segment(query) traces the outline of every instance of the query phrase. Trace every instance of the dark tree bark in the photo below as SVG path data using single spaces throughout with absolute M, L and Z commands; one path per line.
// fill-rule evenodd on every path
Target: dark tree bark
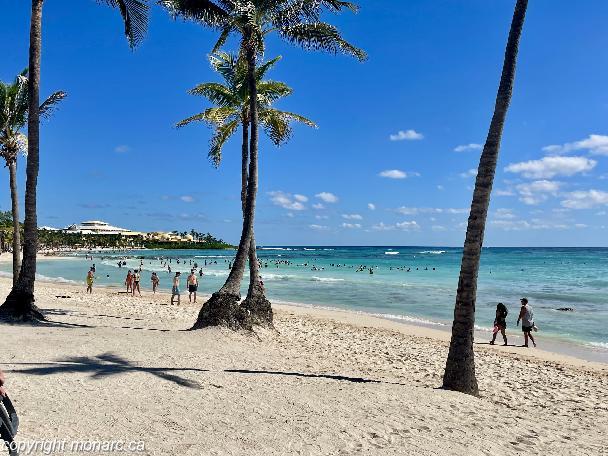
M 11 204 L 13 223 L 13 285 L 15 285 L 19 276 L 21 263 L 20 260 L 20 251 L 21 247 L 20 236 L 19 211 L 17 180 L 17 164 L 16 159 L 11 159 L 8 164 L 10 180 Z
M 37 182 L 39 167 L 39 97 L 42 14 L 43 0 L 32 0 L 32 8 L 30 28 L 29 65 L 28 91 L 29 96 L 28 131 L 28 154 L 26 172 L 24 235 L 23 259 L 18 280 L 7 297 L 5 302 L 0 308 L 0 318 L 24 321 L 44 320 L 44 316 L 40 313 L 34 303 L 34 290 L 38 241 L 37 232 L 37 213 L 36 200 Z
M 528 0 L 517 0 L 513 16 L 505 54 L 502 73 L 497 95 L 494 112 L 485 144 L 480 159 L 464 246 L 455 307 L 451 341 L 443 379 L 443 388 L 478 396 L 478 387 L 475 372 L 473 344 L 478 271 L 491 192 L 496 169 L 505 118 L 510 104 L 514 82 L 519 43 L 527 9 Z

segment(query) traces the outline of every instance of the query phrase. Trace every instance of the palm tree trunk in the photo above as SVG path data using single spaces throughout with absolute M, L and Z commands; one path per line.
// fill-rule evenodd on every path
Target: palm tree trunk
M 9 170 L 11 199 L 12 207 L 13 229 L 13 285 L 15 285 L 19 276 L 20 270 L 20 252 L 21 248 L 20 235 L 19 210 L 17 183 L 17 167 L 16 160 L 11 160 L 8 165 Z
M 239 305 L 240 297 L 240 288 L 253 234 L 253 220 L 255 208 L 255 187 L 252 182 L 257 182 L 257 153 L 258 133 L 257 90 L 255 79 L 256 54 L 250 29 L 244 33 L 242 45 L 245 49 L 248 68 L 248 81 L 250 88 L 250 114 L 249 163 L 247 185 L 247 192 L 243 214 L 243 222 L 241 238 L 233 266 L 226 281 L 220 290 L 212 295 L 208 301 L 204 303 L 199 313 L 197 320 L 191 329 L 199 329 L 211 326 L 224 325 L 234 329 L 242 328 L 251 329 L 251 324 L 247 314 Z
M 480 159 L 464 246 L 455 307 L 451 341 L 443 381 L 443 388 L 478 396 L 478 388 L 475 371 L 473 344 L 477 282 L 480 258 L 491 192 L 496 169 L 503 129 L 507 112 L 511 99 L 514 82 L 518 49 L 526 12 L 528 0 L 517 0 L 505 53 L 503 68 L 493 115 L 485 145 Z
M 0 317 L 28 321 L 45 318 L 34 304 L 34 290 L 36 267 L 37 243 L 37 220 L 36 195 L 39 166 L 39 94 L 41 49 L 42 15 L 43 0 L 32 0 L 32 8 L 30 28 L 29 65 L 28 91 L 29 95 L 28 131 L 28 154 L 26 172 L 24 235 L 23 259 L 21 269 L 17 283 L 14 285 L 5 302 L 0 308 Z

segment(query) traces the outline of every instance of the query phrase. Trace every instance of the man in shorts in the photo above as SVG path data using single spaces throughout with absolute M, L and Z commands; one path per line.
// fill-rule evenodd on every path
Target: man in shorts
M 180 282 L 180 272 L 176 272 L 173 281 L 171 300 L 171 305 L 175 304 L 174 303 L 174 299 L 177 295 L 177 305 L 180 305 L 180 292 L 179 288 Z
M 193 296 L 194 298 L 194 303 L 196 303 L 196 296 L 198 285 L 198 280 L 194 269 L 192 269 L 190 274 L 187 279 L 188 288 L 189 294 L 189 302 L 192 302 L 192 298 Z
M 534 326 L 534 314 L 532 308 L 528 304 L 527 298 L 521 298 L 521 307 L 517 323 L 518 327 L 521 320 L 522 324 L 522 329 L 524 336 L 524 346 L 528 348 L 528 338 L 532 341 L 534 347 L 536 347 L 535 341 L 532 335 L 532 333 Z

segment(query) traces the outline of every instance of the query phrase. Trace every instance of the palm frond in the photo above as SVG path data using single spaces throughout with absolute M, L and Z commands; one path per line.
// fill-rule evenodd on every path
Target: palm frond
M 282 56 L 278 56 L 273 59 L 267 61 L 259 66 L 256 70 L 256 79 L 258 82 L 263 80 L 263 79 L 268 71 L 274 67 L 276 63 L 282 59 Z
M 219 5 L 220 1 L 202 0 L 158 0 L 158 4 L 163 7 L 175 18 L 180 17 L 184 19 L 195 21 L 214 28 L 226 26 L 230 19 L 230 14 L 228 10 L 223 8 Z
M 223 26 L 220 35 L 213 48 L 211 52 L 216 53 L 220 51 L 220 48 L 224 46 L 229 37 L 231 32 L 232 32 L 232 27 L 229 25 Z
M 177 123 L 175 127 L 180 128 L 194 122 L 204 122 L 210 125 L 215 126 L 230 122 L 236 118 L 240 118 L 240 112 L 237 110 L 232 108 L 218 107 L 211 107 L 200 113 L 187 118 Z
M 222 157 L 222 150 L 224 145 L 237 129 L 240 123 L 238 120 L 234 120 L 216 128 L 213 136 L 210 141 L 210 149 L 208 155 L 209 158 L 215 167 L 219 167 Z
M 279 114 L 274 110 L 270 109 L 261 112 L 259 118 L 264 130 L 273 143 L 278 146 L 288 141 L 292 134 L 292 129 L 287 118 Z
M 282 82 L 274 81 L 270 81 L 262 81 L 257 84 L 258 94 L 258 102 L 264 105 L 270 105 L 274 103 L 277 99 L 283 98 L 290 95 L 294 91 L 288 86 Z
M 130 48 L 135 48 L 143 39 L 147 31 L 149 6 L 146 0 L 96 0 L 100 3 L 103 3 L 114 8 L 118 8 L 122 17 L 124 24 L 124 32 L 129 42 Z
M 310 127 L 314 128 L 318 128 L 318 125 L 313 121 L 301 115 L 292 112 L 273 109 L 275 114 L 281 116 L 290 121 L 294 121 L 302 123 Z
M 62 91 L 57 91 L 50 96 L 40 105 L 39 110 L 39 115 L 44 118 L 48 119 L 57 107 L 60 102 L 67 97 L 67 93 Z
M 329 24 L 320 22 L 314 23 L 303 23 L 292 26 L 281 28 L 278 33 L 286 40 L 307 50 L 320 50 L 336 54 L 341 53 L 347 54 L 355 57 L 360 60 L 364 60 L 368 57 L 365 52 L 344 40 L 336 28 Z
M 198 85 L 189 91 L 190 94 L 203 96 L 208 99 L 212 103 L 224 107 L 239 105 L 240 101 L 231 90 L 229 87 L 219 83 L 203 83 Z

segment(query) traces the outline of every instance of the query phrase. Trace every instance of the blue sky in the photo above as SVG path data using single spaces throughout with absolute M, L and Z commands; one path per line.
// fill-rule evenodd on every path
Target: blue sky
M 480 149 L 491 117 L 514 0 L 422 0 L 403 2 L 378 0 L 361 3 L 361 13 L 330 17 L 348 39 L 368 51 L 369 60 L 361 64 L 347 57 L 308 53 L 271 38 L 266 57 L 284 56 L 269 77 L 289 83 L 295 93 L 277 106 L 306 115 L 320 125 L 317 130 L 297 126 L 290 142 L 279 149 L 261 140 L 260 189 L 256 228 L 258 244 L 361 245 L 462 245 Z M 204 100 L 186 94 L 196 83 L 216 80 L 206 58 L 216 34 L 194 24 L 171 20 L 161 9 L 154 7 L 147 39 L 134 53 L 128 48 L 117 12 L 89 0 L 45 1 L 41 94 L 61 89 L 70 94 L 52 120 L 43 123 L 39 191 L 39 224 L 59 227 L 87 219 L 100 219 L 135 230 L 198 229 L 237 242 L 240 231 L 239 135 L 227 145 L 220 170 L 212 167 L 206 157 L 210 132 L 203 124 L 175 130 L 174 123 L 205 108 Z M 608 219 L 608 85 L 607 30 L 608 2 L 531 1 L 522 39 L 515 91 L 504 134 L 485 245 L 506 245 L 606 246 Z M 5 46 L 0 71 L 0 79 L 10 81 L 27 63 L 29 9 L 27 1 L 1 0 L 0 36 Z M 0 209 L 10 209 L 7 172 L 0 172 Z M 24 160 L 20 165 L 21 190 L 24 186 Z

